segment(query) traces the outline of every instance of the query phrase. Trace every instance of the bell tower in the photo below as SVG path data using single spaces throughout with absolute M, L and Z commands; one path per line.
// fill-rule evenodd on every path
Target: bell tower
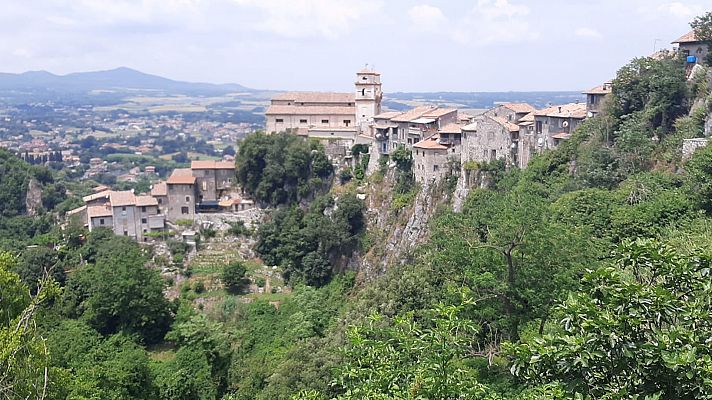
M 355 84 L 355 88 L 356 122 L 362 131 L 366 129 L 368 123 L 372 121 L 374 116 L 381 112 L 382 91 L 381 86 L 380 74 L 372 69 L 368 69 L 368 65 L 357 73 L 357 78 Z

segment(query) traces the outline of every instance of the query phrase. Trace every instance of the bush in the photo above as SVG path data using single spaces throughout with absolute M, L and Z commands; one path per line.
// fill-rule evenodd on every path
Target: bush
M 206 288 L 204 282 L 202 281 L 197 281 L 193 286 L 193 290 L 194 292 L 199 294 L 205 292 Z
M 245 275 L 247 270 L 243 262 L 237 261 L 231 263 L 224 267 L 222 272 L 221 279 L 223 283 L 228 291 L 233 292 L 237 291 L 243 284 L 245 279 Z
M 231 235 L 236 236 L 249 236 L 250 232 L 249 230 L 245 225 L 243 221 L 236 221 L 234 222 L 229 222 L 227 223 L 231 226 L 230 227 L 227 232 Z

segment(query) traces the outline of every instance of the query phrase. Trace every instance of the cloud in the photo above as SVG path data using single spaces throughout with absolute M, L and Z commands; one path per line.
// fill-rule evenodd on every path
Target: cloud
M 424 4 L 420 5 L 416 5 L 409 9 L 408 16 L 416 29 L 426 31 L 433 32 L 442 28 L 447 23 L 447 19 L 440 8 Z
M 574 34 L 579 37 L 589 39 L 598 39 L 602 38 L 602 37 L 601 33 L 596 30 L 592 28 L 584 27 L 580 27 L 575 30 Z
M 680 18 L 690 19 L 694 17 L 703 13 L 704 11 L 703 7 L 695 4 L 684 4 L 680 2 L 672 2 L 663 4 L 658 7 L 658 11 Z
M 479 0 L 467 15 L 456 23 L 452 33 L 453 39 L 464 44 L 470 43 L 474 45 L 484 46 L 491 45 L 527 42 L 538 38 L 538 32 L 532 28 L 527 18 L 531 12 L 528 6 L 513 3 L 507 0 Z
M 259 30 L 287 37 L 321 36 L 331 39 L 336 39 L 350 32 L 354 24 L 367 15 L 378 12 L 382 6 L 381 1 L 377 0 L 270 0 L 232 0 L 239 5 L 254 8 L 262 12 L 263 18 L 251 26 Z

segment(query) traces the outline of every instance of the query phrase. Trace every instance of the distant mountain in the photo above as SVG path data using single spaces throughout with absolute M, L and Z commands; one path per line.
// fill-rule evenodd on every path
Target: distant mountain
M 209 95 L 233 92 L 254 92 L 255 90 L 236 84 L 218 84 L 186 82 L 173 80 L 145 73 L 125 67 L 121 67 L 112 70 L 102 71 L 72 73 L 65 75 L 57 75 L 44 71 L 31 71 L 19 74 L 7 73 L 0 73 L 0 90 L 33 90 L 52 91 L 87 92 L 95 90 L 116 90 L 120 91 L 133 90 L 146 90 L 164 92 L 170 94 L 202 94 Z

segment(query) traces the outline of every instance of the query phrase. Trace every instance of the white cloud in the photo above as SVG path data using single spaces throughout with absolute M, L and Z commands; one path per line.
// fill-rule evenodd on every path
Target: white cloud
M 367 15 L 378 12 L 383 4 L 378 0 L 234 0 L 237 4 L 258 9 L 264 14 L 264 19 L 253 25 L 256 29 L 288 37 L 319 36 L 335 39 L 351 31 L 354 24 Z
M 479 0 L 469 13 L 455 25 L 451 36 L 460 43 L 469 43 L 482 46 L 526 42 L 536 39 L 539 35 L 537 31 L 532 28 L 527 18 L 530 12 L 528 6 L 512 3 L 507 0 Z
M 575 30 L 574 34 L 579 37 L 589 39 L 598 39 L 602 38 L 602 36 L 600 32 L 592 28 L 584 27 L 580 27 Z
M 440 8 L 424 4 L 414 6 L 408 11 L 408 15 L 415 28 L 418 30 L 430 31 L 432 32 L 442 28 L 447 23 L 447 19 Z
M 704 11 L 703 7 L 695 4 L 684 4 L 680 2 L 672 2 L 663 4 L 658 7 L 658 11 L 680 18 L 691 19 L 698 15 L 702 14 Z

